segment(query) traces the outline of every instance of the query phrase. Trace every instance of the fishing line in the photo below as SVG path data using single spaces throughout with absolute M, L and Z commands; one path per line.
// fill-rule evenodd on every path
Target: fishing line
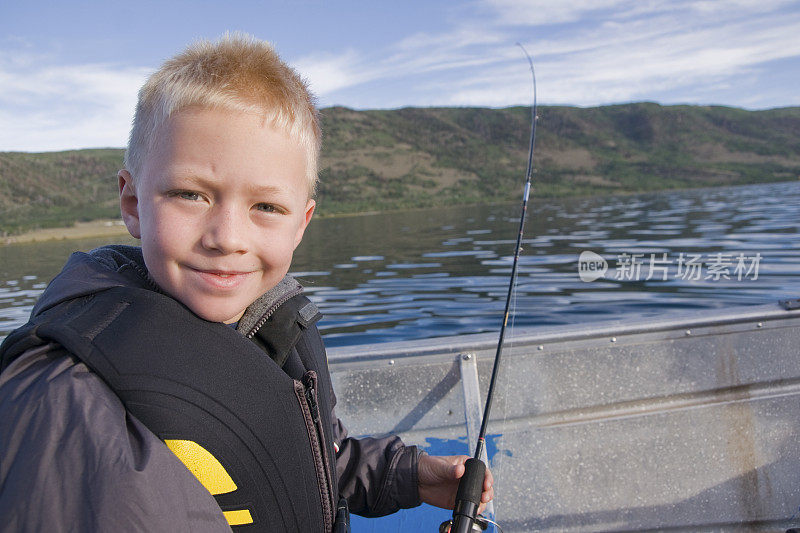
M 485 451 L 485 437 L 501 358 L 506 327 L 508 323 L 510 307 L 517 279 L 518 266 L 531 183 L 537 116 L 537 103 L 535 71 L 532 59 L 522 44 L 516 43 L 523 51 L 529 63 L 533 82 L 533 104 L 531 108 L 531 131 L 525 184 L 518 232 L 512 266 L 511 277 L 506 298 L 503 321 L 501 327 L 480 430 L 474 456 L 465 462 L 465 472 L 460 481 L 453 511 L 451 533 L 469 533 L 478 520 L 477 514 L 482 492 L 486 466 L 481 459 Z
M 514 288 L 510 314 L 511 320 L 507 343 L 509 351 L 513 351 L 515 336 L 515 325 L 518 312 L 519 284 L 520 285 L 519 277 L 518 275 Z M 496 497 L 502 491 L 502 481 L 504 477 L 503 473 L 505 469 L 505 454 L 501 453 L 497 453 L 494 458 L 493 463 L 493 468 L 495 480 L 494 487 Z M 508 394 L 511 384 L 511 380 L 506 379 L 500 397 L 501 403 L 498 407 L 503 414 L 503 418 L 500 426 L 499 437 L 506 433 L 506 425 L 508 418 Z M 486 517 L 483 518 L 488 522 L 495 525 L 497 530 L 502 533 L 502 528 L 495 522 Z M 497 513 L 497 509 L 495 505 L 494 510 L 495 517 Z
M 511 323 L 509 328 L 508 345 L 509 350 L 513 350 L 514 346 L 515 332 L 515 326 L 518 308 L 519 286 L 519 276 L 515 284 L 513 299 L 511 307 Z M 501 434 L 505 433 L 506 424 L 508 417 L 508 392 L 511 384 L 511 380 L 505 380 L 502 397 L 503 402 L 502 407 L 503 419 L 501 427 L 502 429 Z M 498 466 L 498 475 L 499 473 L 499 464 Z

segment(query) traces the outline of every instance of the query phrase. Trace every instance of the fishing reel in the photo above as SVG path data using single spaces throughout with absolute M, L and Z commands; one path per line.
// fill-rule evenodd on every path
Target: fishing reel
M 486 530 L 490 522 L 481 515 L 478 515 L 469 530 L 472 533 L 480 533 Z M 440 524 L 439 529 L 439 533 L 451 533 L 451 529 L 453 525 L 453 520 L 451 519 Z

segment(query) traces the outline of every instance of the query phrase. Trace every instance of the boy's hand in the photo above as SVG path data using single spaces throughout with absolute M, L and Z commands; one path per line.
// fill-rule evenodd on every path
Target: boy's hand
M 419 495 L 423 502 L 446 509 L 453 509 L 459 482 L 465 471 L 464 462 L 470 457 L 465 455 L 455 456 L 431 456 L 423 453 L 420 457 L 418 468 Z M 484 481 L 479 512 L 483 511 L 485 504 L 493 499 L 493 476 L 487 467 Z

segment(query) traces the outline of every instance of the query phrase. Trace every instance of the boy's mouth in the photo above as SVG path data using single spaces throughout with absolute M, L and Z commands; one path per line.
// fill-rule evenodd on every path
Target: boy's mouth
M 192 269 L 203 279 L 208 283 L 218 288 L 233 288 L 246 279 L 252 272 L 248 271 L 216 270 L 207 270 L 197 268 L 199 269 Z
M 192 269 L 201 273 L 214 275 L 222 277 L 227 277 L 239 275 L 245 275 L 250 273 L 250 271 L 220 270 L 196 268 Z
M 236 272 L 226 271 L 222 272 L 218 271 L 201 271 L 201 272 L 223 278 L 228 278 L 236 276 L 244 276 L 250 273 L 248 272 Z

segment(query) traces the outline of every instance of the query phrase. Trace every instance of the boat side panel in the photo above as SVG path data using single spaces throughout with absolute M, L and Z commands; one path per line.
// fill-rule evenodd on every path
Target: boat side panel
M 772 318 L 709 326 L 687 327 L 632 334 L 607 334 L 561 342 L 529 336 L 530 342 L 508 348 L 500 375 L 489 433 L 495 434 L 497 448 L 491 460 L 497 479 L 496 515 L 505 531 L 617 531 L 678 529 L 697 530 L 782 530 L 790 526 L 800 504 L 800 318 Z M 448 340 L 448 353 L 392 360 L 360 358 L 358 364 L 330 362 L 340 403 L 339 414 L 354 434 L 400 432 L 406 440 L 428 447 L 441 442 L 465 442 L 464 411 L 457 356 Z M 493 350 L 464 347 L 459 351 L 477 356 L 481 389 L 486 389 Z

